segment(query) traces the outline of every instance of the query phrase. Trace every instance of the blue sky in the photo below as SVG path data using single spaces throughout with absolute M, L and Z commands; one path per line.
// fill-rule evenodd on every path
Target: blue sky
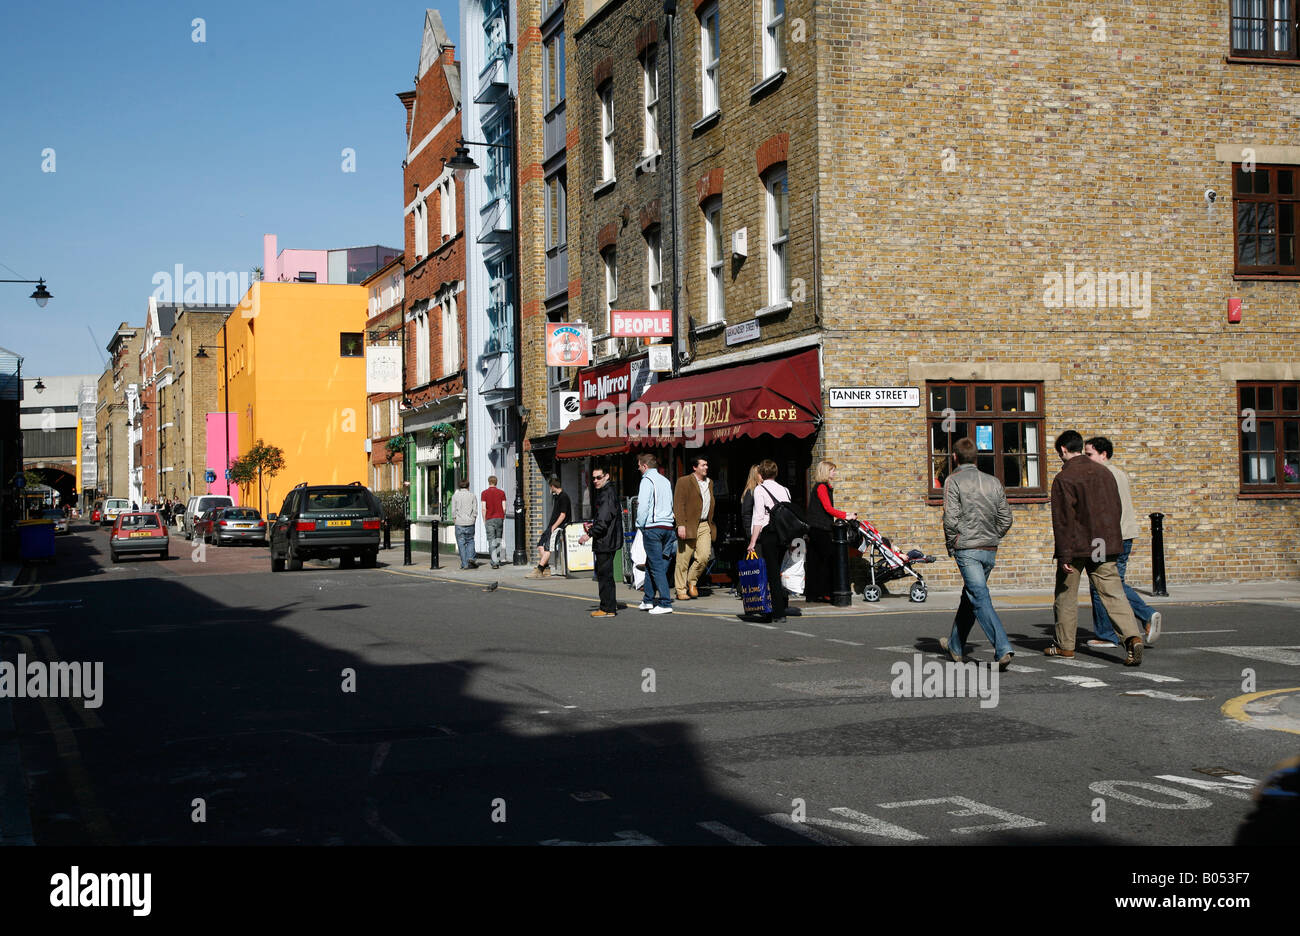
M 252 2 L 221 0 L 175 2 L 77 3 L 8 3 L 0 43 L 0 278 L 45 279 L 54 299 L 41 311 L 21 284 L 0 284 L 0 345 L 24 355 L 23 375 L 98 373 L 103 369 L 103 347 L 119 321 L 142 325 L 154 274 L 182 263 L 187 271 L 246 271 L 262 263 L 262 234 L 277 233 L 280 247 L 329 248 L 380 243 L 401 248 L 405 110 L 394 94 L 413 88 L 426 6 L 439 9 L 453 41 L 458 41 L 457 7 L 454 3 Z M 356 150 L 356 172 L 342 172 L 344 147 Z M 206 42 L 192 41 L 196 16 L 205 19 Z M 41 171 L 46 148 L 54 149 L 55 172 Z

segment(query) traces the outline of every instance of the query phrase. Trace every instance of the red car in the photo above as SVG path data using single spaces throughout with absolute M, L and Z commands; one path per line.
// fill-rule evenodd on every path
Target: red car
M 166 528 L 158 512 L 126 512 L 119 514 L 111 529 L 109 543 L 112 562 L 117 563 L 121 556 L 145 553 L 157 553 L 160 559 L 167 560 L 169 553 L 169 540 Z

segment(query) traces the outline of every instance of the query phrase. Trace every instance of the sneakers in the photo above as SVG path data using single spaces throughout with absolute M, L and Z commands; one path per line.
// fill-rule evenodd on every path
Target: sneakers
M 1044 655 L 1051 657 L 1056 657 L 1069 659 L 1075 657 L 1075 651 L 1071 650 L 1065 650 L 1054 644 L 1048 647 L 1043 651 Z
M 1128 653 L 1123 665 L 1136 667 L 1141 665 L 1143 654 L 1143 641 L 1139 638 L 1135 637 L 1128 640 Z
M 643 600 L 638 606 L 638 610 L 647 611 L 651 610 L 656 607 L 653 603 Z
M 657 606 L 650 609 L 649 613 L 653 615 L 656 614 L 666 614 L 673 613 L 673 608 L 670 606 Z
M 1152 615 L 1147 625 L 1145 643 L 1152 646 L 1157 640 L 1161 632 L 1162 622 L 1162 614 L 1156 610 Z
M 1086 642 L 1086 646 L 1097 648 L 1118 648 L 1119 644 L 1113 641 L 1097 639 L 1091 639 Z
M 538 566 L 525 575 L 525 578 L 532 579 L 540 579 L 549 575 L 549 569 Z
M 955 662 L 960 663 L 962 662 L 961 657 L 949 648 L 949 637 L 939 637 L 939 643 L 944 652 L 948 654 L 951 659 Z
M 617 616 L 616 612 L 610 612 L 602 610 L 598 610 L 591 612 L 590 616 L 594 618 L 601 618 Z
M 1014 652 L 1008 652 L 998 660 L 999 671 L 1003 672 L 1007 671 L 1013 660 Z

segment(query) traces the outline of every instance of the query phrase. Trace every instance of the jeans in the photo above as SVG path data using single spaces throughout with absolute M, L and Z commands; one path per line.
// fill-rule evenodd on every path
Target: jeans
M 1129 557 L 1132 550 L 1133 539 L 1124 539 L 1123 544 L 1123 551 L 1117 561 L 1117 567 L 1124 593 L 1140 625 L 1144 625 L 1150 620 L 1154 612 L 1136 591 L 1124 581 Z M 1093 631 L 1097 639 L 1118 643 L 1119 639 L 1110 617 L 1106 611 L 1099 595 L 1090 578 L 1089 583 L 1093 617 Z
M 1000 620 L 993 606 L 986 582 L 995 565 L 996 552 L 992 550 L 967 549 L 954 551 L 953 555 L 963 578 L 964 586 L 949 641 L 949 650 L 959 657 L 964 655 L 964 644 L 976 620 L 994 648 L 994 656 L 999 659 L 1013 650 Z
M 676 529 L 643 528 L 642 532 L 646 558 L 647 570 L 644 583 L 644 600 L 652 605 L 656 604 L 656 591 L 658 595 L 658 604 L 665 607 L 672 607 L 667 571 L 669 560 L 664 557 L 664 551 L 670 540 L 676 541 Z
M 471 525 L 455 525 L 455 533 L 462 570 L 470 567 L 470 563 L 475 559 L 476 553 L 474 542 L 475 527 Z
M 489 560 L 495 564 L 504 564 L 504 552 L 502 548 L 502 541 L 504 518 L 493 518 L 484 520 L 485 528 L 489 543 Z

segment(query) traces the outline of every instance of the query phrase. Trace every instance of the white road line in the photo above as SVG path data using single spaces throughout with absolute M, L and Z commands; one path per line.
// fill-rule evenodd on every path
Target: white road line
M 1202 634 L 1225 633 L 1236 633 L 1236 629 L 1199 630 L 1178 630 L 1176 631 L 1165 628 L 1160 632 L 1164 635 L 1179 634 L 1179 635 L 1188 634 Z
M 1054 679 L 1065 681 L 1079 686 L 1083 688 L 1092 688 L 1107 687 L 1106 683 L 1096 678 L 1083 676 L 1055 676 Z
M 1033 673 L 1042 672 L 1042 670 L 1038 668 L 1029 667 L 1017 664 L 1012 664 L 1008 667 L 1008 671 L 1020 673 Z
M 1184 701 L 1202 701 L 1202 697 L 1192 696 L 1183 696 L 1156 690 L 1145 689 L 1143 690 L 1137 690 L 1127 691 L 1122 694 L 1132 696 L 1144 696 L 1158 699 L 1183 702 Z
M 722 823 L 713 821 L 697 822 L 699 827 L 719 836 L 734 845 L 741 846 L 762 846 L 763 844 Z
M 1224 647 L 1206 647 L 1194 648 L 1203 651 L 1223 654 L 1292 666 L 1300 666 L 1300 646 L 1228 646 Z
M 1077 668 L 1095 669 L 1102 668 L 1109 668 L 1104 664 L 1094 663 L 1073 658 L 1055 657 L 1044 656 L 1044 659 L 1060 665 L 1071 666 Z
M 833 638 L 825 638 L 829 642 L 833 642 L 847 645 L 860 647 L 865 645 L 863 643 Z
M 773 625 L 769 625 L 755 622 L 740 622 L 751 626 L 766 629 L 772 630 L 779 629 Z
M 797 822 L 786 813 L 776 813 L 763 816 L 763 818 L 784 829 L 801 835 L 819 844 L 829 846 L 848 846 L 849 842 L 808 827 L 806 823 Z
M 910 655 L 916 652 L 916 648 L 912 646 L 887 646 L 873 648 L 882 651 L 904 653 Z
M 815 637 L 816 635 L 804 632 L 793 630 L 786 630 L 785 632 L 789 634 L 808 637 Z
M 1174 677 L 1131 669 L 1126 669 L 1122 671 L 1125 675 L 1149 680 L 1157 683 L 1181 682 L 1181 679 Z

